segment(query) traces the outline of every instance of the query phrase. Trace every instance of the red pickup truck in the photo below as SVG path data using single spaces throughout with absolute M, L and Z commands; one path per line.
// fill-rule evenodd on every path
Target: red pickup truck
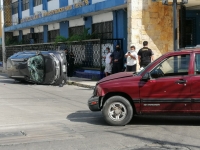
M 170 52 L 163 55 L 150 64 L 145 68 L 141 71 L 136 73 L 130 72 L 125 72 L 114 74 L 105 78 L 101 80 L 97 83 L 92 96 L 88 101 L 88 105 L 91 111 L 102 111 L 104 117 L 107 123 L 111 125 L 125 125 L 130 122 L 134 115 L 153 114 L 165 114 L 200 115 L 200 48 L 195 48 L 193 49 L 187 49 L 180 51 L 174 52 Z

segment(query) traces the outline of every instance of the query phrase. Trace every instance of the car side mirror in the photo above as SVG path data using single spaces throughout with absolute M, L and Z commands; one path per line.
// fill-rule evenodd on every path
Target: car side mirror
M 145 74 L 142 78 L 142 80 L 149 80 L 151 77 L 149 72 Z

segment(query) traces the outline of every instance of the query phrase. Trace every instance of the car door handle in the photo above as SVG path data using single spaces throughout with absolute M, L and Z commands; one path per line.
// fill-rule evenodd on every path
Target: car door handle
M 175 81 L 175 83 L 182 84 L 186 84 L 187 82 L 187 80 L 180 80 L 182 79 Z

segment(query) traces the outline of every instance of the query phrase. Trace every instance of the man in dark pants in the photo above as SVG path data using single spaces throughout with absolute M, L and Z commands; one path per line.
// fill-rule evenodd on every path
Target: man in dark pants
M 113 75 L 115 73 L 121 72 L 123 67 L 123 60 L 124 54 L 123 49 L 122 51 L 119 45 L 116 45 L 116 50 L 109 56 L 112 58 L 113 66 L 112 71 Z
M 151 49 L 148 48 L 148 42 L 146 41 L 144 41 L 143 44 L 144 47 L 139 50 L 138 55 L 138 59 L 140 66 L 140 68 L 145 67 L 150 63 L 151 63 L 151 60 L 152 62 L 154 58 L 153 57 L 154 54 Z

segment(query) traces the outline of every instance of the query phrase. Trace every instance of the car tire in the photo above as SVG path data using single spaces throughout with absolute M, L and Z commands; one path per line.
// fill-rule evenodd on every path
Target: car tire
M 123 126 L 129 123 L 131 120 L 133 116 L 133 108 L 129 101 L 125 98 L 121 96 L 112 96 L 114 97 L 110 97 L 104 104 L 102 111 L 104 118 L 109 125 L 118 126 Z

